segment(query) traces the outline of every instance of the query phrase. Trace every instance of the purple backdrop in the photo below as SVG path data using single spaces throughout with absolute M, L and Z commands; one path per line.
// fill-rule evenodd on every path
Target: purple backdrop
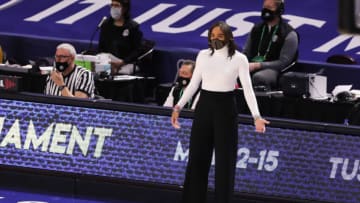
M 162 1 L 158 0 L 147 1 L 133 0 L 132 5 L 132 16 L 140 23 L 146 37 L 156 41 L 158 47 L 181 47 L 201 49 L 208 46 L 204 35 L 211 23 L 217 20 L 225 20 L 233 27 L 238 45 L 242 47 L 253 23 L 260 20 L 259 16 L 262 5 L 262 1 L 247 0 L 237 1 L 224 0 L 218 1 L 199 0 L 195 2 L 188 0 L 166 0 Z M 49 0 L 45 1 L 39 0 L 0 0 L 0 35 L 17 35 L 47 39 L 68 40 L 88 43 L 93 31 L 102 17 L 109 14 L 108 1 L 88 0 Z M 325 61 L 328 55 L 339 53 L 345 53 L 359 58 L 359 50 L 360 38 L 346 35 L 340 35 L 337 30 L 337 0 L 305 0 L 301 1 L 293 0 L 287 0 L 284 18 L 292 24 L 301 35 L 300 50 L 300 60 Z

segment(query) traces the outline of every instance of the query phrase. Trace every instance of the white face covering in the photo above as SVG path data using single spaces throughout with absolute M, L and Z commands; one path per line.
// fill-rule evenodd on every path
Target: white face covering
M 119 20 L 121 17 L 122 12 L 121 8 L 116 8 L 112 7 L 110 11 L 111 17 L 116 20 Z

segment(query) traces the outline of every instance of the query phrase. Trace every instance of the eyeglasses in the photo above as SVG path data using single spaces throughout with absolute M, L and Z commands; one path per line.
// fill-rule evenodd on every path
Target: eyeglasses
M 65 59 L 70 57 L 70 55 L 55 55 L 55 59 Z

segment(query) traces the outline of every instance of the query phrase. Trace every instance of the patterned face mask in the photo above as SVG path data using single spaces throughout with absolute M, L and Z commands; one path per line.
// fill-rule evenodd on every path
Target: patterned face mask
M 55 68 L 60 72 L 62 72 L 66 70 L 69 66 L 68 62 L 55 62 Z
M 261 14 L 261 19 L 262 17 L 263 21 L 268 22 L 272 21 L 275 17 L 277 15 L 276 12 L 266 8 L 263 8 Z
M 185 87 L 189 84 L 190 80 L 190 78 L 178 77 L 177 80 L 176 85 L 181 88 Z
M 119 20 L 121 18 L 122 12 L 121 8 L 119 8 L 111 7 L 110 13 L 112 18 L 116 20 Z

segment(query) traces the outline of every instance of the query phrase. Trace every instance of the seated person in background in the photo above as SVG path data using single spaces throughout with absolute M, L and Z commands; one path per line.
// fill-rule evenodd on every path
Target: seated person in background
M 139 27 L 139 24 L 131 19 L 130 12 L 130 0 L 112 0 L 110 5 L 111 7 L 110 13 L 111 17 L 109 20 L 105 21 L 101 28 L 99 38 L 98 53 L 110 53 L 115 56 L 121 60 L 115 62 L 111 62 L 111 74 L 132 74 L 134 70 L 134 65 L 132 64 L 137 58 L 139 56 L 143 34 Z
M 170 92 L 163 106 L 168 107 L 172 107 L 178 102 L 182 95 L 185 89 L 189 83 L 191 79 L 193 72 L 195 68 L 195 62 L 191 60 L 184 60 L 181 65 L 178 71 L 177 78 L 175 85 L 172 87 Z M 191 109 L 195 109 L 195 107 L 199 98 L 199 93 L 197 93 L 185 106 L 185 108 Z
M 75 62 L 76 50 L 71 44 L 63 43 L 57 46 L 55 56 L 55 67 L 46 80 L 45 93 L 46 95 L 65 96 L 69 97 L 90 98 L 94 98 L 94 91 L 95 87 L 92 73 L 86 69 L 82 67 L 75 65 L 74 60 Z
M 252 28 L 244 47 L 244 53 L 250 62 L 250 71 L 252 75 L 252 81 L 254 86 L 264 86 L 268 90 L 277 88 L 278 78 L 279 73 L 293 62 L 297 60 L 298 50 L 298 35 L 294 29 L 287 23 L 283 21 L 282 16 L 284 9 L 284 0 L 264 0 L 261 16 L 263 22 L 257 24 Z

